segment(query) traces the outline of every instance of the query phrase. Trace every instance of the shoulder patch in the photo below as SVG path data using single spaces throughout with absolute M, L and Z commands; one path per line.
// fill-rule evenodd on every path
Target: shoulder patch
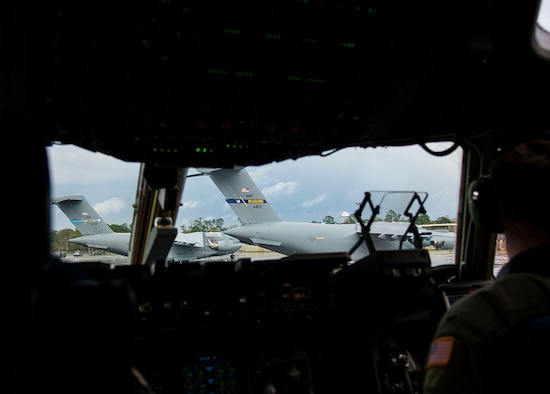
M 445 366 L 449 363 L 455 342 L 455 338 L 451 336 L 445 336 L 434 339 L 431 344 L 427 362 L 426 367 L 428 368 L 436 366 Z

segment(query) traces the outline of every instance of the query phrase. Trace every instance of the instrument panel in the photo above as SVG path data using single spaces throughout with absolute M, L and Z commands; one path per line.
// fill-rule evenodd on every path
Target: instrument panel
M 366 392 L 392 392 L 404 382 L 420 382 L 423 350 L 431 334 L 429 312 L 430 302 L 411 303 L 412 299 L 423 298 L 411 293 L 401 304 L 409 306 L 406 311 L 394 309 L 395 315 L 381 311 L 386 298 L 392 307 L 396 299 L 416 287 L 430 289 L 426 260 L 409 260 L 394 256 L 392 261 L 404 264 L 391 264 L 378 258 L 350 264 L 348 254 L 339 254 L 296 256 L 280 260 L 240 261 L 233 263 L 194 263 L 170 266 L 150 277 L 128 278 L 135 293 L 137 308 L 137 328 L 135 337 L 137 365 L 157 393 L 328 393 L 352 391 L 363 386 Z M 363 283 L 364 290 L 357 290 L 358 281 Z M 402 290 L 395 293 L 396 286 Z

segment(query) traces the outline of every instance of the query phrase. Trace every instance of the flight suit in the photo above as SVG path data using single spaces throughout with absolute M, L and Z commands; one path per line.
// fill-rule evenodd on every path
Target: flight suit
M 531 360 L 520 359 L 519 355 L 521 351 L 518 338 L 522 324 L 529 318 L 550 313 L 550 245 L 526 251 L 515 257 L 503 268 L 494 282 L 457 301 L 441 318 L 432 341 L 427 357 L 424 374 L 423 394 L 475 393 L 508 392 L 524 392 L 524 378 L 520 378 Z

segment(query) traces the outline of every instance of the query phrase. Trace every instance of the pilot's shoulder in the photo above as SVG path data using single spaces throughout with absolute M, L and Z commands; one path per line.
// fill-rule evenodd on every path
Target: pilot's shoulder
M 455 303 L 451 309 L 447 311 L 441 320 L 440 325 L 441 333 L 454 333 L 462 330 L 475 332 L 496 330 L 495 332 L 512 328 L 520 322 L 533 316 L 550 313 L 550 277 L 527 273 L 514 273 L 494 281 L 489 285 L 477 290 Z
M 504 276 L 495 280 L 488 290 L 500 297 L 509 297 L 513 296 L 516 300 L 519 297 L 535 297 L 545 296 L 550 297 L 550 276 L 537 274 L 528 272 L 516 272 Z M 531 301 L 529 298 L 527 301 Z
M 492 286 L 488 289 L 493 295 L 497 299 L 505 302 L 509 309 L 519 311 L 525 309 L 532 310 L 534 307 L 542 313 L 550 313 L 550 277 L 531 273 L 519 272 L 507 275 L 495 281 Z

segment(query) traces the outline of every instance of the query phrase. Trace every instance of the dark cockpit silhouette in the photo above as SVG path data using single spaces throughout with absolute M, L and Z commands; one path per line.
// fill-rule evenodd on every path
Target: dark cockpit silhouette
M 389 1 L 356 2 L 352 1 L 209 2 L 190 0 L 121 2 L 46 1 L 3 4 L 0 14 L 0 128 L 4 131 L 3 180 L 8 205 L 2 269 L 3 335 L 0 357 L 3 387 L 8 393 L 134 391 L 133 366 L 142 373 L 155 393 L 262 393 L 271 387 L 287 393 L 336 392 L 421 393 L 424 361 L 432 335 L 448 301 L 492 281 L 497 233 L 474 225 L 467 207 L 467 185 L 488 171 L 496 137 L 550 128 L 550 64 L 539 46 L 533 47 L 534 35 L 545 36 L 535 22 L 540 1 L 407 2 Z M 174 223 L 181 206 L 185 172 L 188 167 L 230 168 L 320 156 L 348 147 L 369 149 L 415 145 L 436 156 L 463 149 L 456 243 L 452 263 L 434 267 L 424 248 L 371 253 L 363 261 L 351 262 L 348 251 L 296 256 L 276 260 L 170 265 L 150 251 L 156 241 L 158 217 Z M 130 264 L 113 268 L 99 261 L 65 261 L 51 258 L 51 183 L 46 148 L 57 144 L 70 144 L 141 165 L 132 224 Z M 449 151 L 439 152 L 430 149 L 431 142 L 450 142 Z

